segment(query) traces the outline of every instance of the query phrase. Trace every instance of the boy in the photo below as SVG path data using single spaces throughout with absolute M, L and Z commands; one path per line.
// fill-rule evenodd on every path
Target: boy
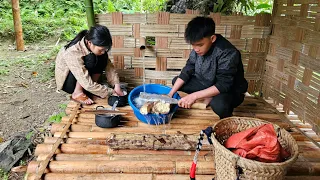
M 173 94 L 179 90 L 189 94 L 177 102 L 179 106 L 185 108 L 190 108 L 195 101 L 199 99 L 204 99 L 204 103 L 211 106 L 212 109 L 221 119 L 232 116 L 233 109 L 241 104 L 244 99 L 244 94 L 247 90 L 248 84 L 244 76 L 243 64 L 242 64 L 240 52 L 227 40 L 219 34 L 215 34 L 215 24 L 211 17 L 196 17 L 188 23 L 185 33 L 185 40 L 192 45 L 193 49 L 185 66 L 182 70 L 179 76 L 175 77 L 172 82 L 173 86 L 168 95 L 172 97 Z

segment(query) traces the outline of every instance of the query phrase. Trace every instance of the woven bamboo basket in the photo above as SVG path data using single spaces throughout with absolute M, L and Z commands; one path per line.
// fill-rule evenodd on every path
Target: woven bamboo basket
M 213 126 L 213 135 L 212 139 L 214 147 L 215 162 L 216 174 L 216 180 L 225 180 L 248 179 L 257 179 L 270 180 L 274 179 L 277 180 L 284 179 L 286 172 L 286 168 L 296 161 L 298 154 L 298 146 L 296 142 L 289 132 L 285 130 L 274 124 L 273 125 L 274 129 L 278 136 L 278 139 L 282 147 L 286 149 L 290 153 L 290 157 L 286 161 L 279 163 L 265 163 L 252 160 L 241 157 L 235 154 L 223 146 L 224 142 L 232 135 L 241 131 L 264 124 L 271 122 L 269 122 L 254 118 L 238 117 L 229 117 L 231 118 L 226 118 L 220 121 Z

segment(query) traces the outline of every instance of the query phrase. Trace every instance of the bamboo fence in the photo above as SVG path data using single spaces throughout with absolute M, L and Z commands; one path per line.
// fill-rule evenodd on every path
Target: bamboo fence
M 264 97 L 271 97 L 278 103 L 283 104 L 283 109 L 287 114 L 291 111 L 298 115 L 300 119 L 311 124 L 314 130 L 318 135 L 320 132 L 320 118 L 319 114 L 320 108 L 320 36 L 320 1 L 316 0 L 276 0 L 273 14 L 272 27 L 272 33 L 270 37 L 270 43 L 267 55 L 265 68 L 265 73 L 263 77 L 263 93 Z
M 146 83 L 158 83 L 171 86 L 171 80 L 178 75 L 186 63 L 192 48 L 191 45 L 187 44 L 184 39 L 184 33 L 187 23 L 193 18 L 199 15 L 197 11 L 187 10 L 187 14 L 176 14 L 165 12 L 160 12 L 153 14 L 124 14 L 118 12 L 107 14 L 100 14 L 96 15 L 96 22 L 109 28 L 113 37 L 113 46 L 111 52 L 111 59 L 118 70 L 121 80 L 127 82 L 132 87 L 142 84 L 143 68 L 143 59 L 145 62 L 145 69 Z M 211 13 L 209 16 L 213 18 L 216 24 L 216 33 L 221 34 L 229 40 L 241 51 L 245 72 L 245 76 L 249 83 L 249 92 L 252 93 L 261 90 L 261 80 L 267 47 L 267 40 L 271 30 L 271 14 L 261 14 L 254 16 L 244 16 L 237 14 L 230 16 L 223 16 L 218 13 Z M 144 44 L 145 39 L 155 39 L 155 44 L 152 49 L 147 48 L 144 53 L 140 51 L 140 45 Z

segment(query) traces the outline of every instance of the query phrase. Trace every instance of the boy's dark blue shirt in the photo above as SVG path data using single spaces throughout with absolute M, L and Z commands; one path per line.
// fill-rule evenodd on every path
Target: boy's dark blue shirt
M 245 93 L 248 87 L 248 83 L 244 77 L 244 71 L 240 52 L 229 41 L 219 34 L 217 34 L 216 41 L 212 45 L 208 52 L 203 56 L 199 56 L 193 49 L 191 52 L 188 60 L 185 67 L 182 70 L 179 76 L 185 83 L 193 76 L 195 76 L 197 80 L 205 86 L 208 87 L 215 85 L 218 90 L 222 93 L 227 93 L 231 92 L 236 93 Z

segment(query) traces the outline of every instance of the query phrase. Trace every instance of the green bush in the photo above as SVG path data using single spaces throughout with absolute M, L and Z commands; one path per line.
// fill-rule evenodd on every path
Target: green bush
M 71 40 L 80 30 L 87 29 L 86 10 L 84 1 L 72 0 L 20 0 L 20 11 L 24 35 L 24 40 L 28 43 L 36 42 L 45 40 L 47 38 L 52 38 L 64 40 Z M 164 10 L 168 0 L 93 0 L 95 14 L 115 12 L 118 11 L 125 13 L 133 13 L 137 12 L 146 13 L 152 13 Z M 271 13 L 272 7 L 272 0 L 249 0 L 214 0 L 214 9 L 209 11 L 220 12 L 228 12 L 232 9 L 234 11 L 243 12 L 248 15 L 253 15 L 257 13 L 264 12 Z M 11 0 L 0 0 L 0 38 L 3 39 L 13 38 L 14 32 L 11 4 Z M 209 0 L 203 0 L 193 6 L 196 8 L 203 8 L 207 7 L 206 2 L 213 2 Z M 237 4 L 236 8 L 233 4 Z
M 52 38 L 64 40 L 70 40 L 80 31 L 87 28 L 86 10 L 84 1 L 70 0 L 67 1 L 63 0 L 20 0 L 20 11 L 22 22 L 24 36 L 24 40 L 28 43 L 30 43 L 42 41 L 48 38 Z M 95 13 L 106 13 L 120 11 L 125 13 L 144 12 L 153 12 L 161 10 L 166 0 L 142 0 L 144 1 L 136 0 L 93 0 Z M 13 21 L 11 5 L 11 0 L 0 0 L 0 38 L 3 39 L 13 38 L 14 34 Z

